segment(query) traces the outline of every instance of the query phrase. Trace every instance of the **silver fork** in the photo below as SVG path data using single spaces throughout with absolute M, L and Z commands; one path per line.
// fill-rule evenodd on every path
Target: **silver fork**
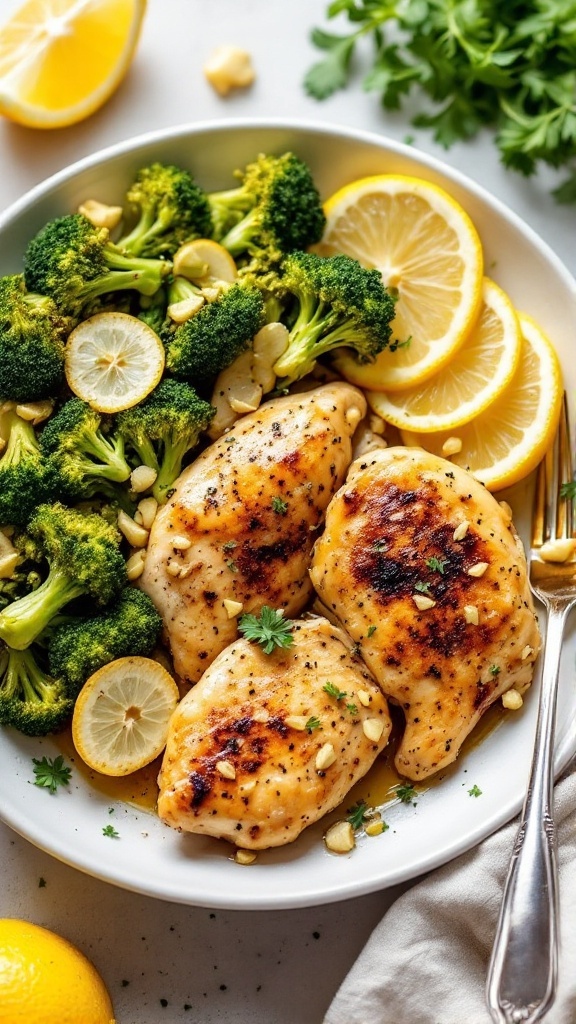
M 495 1024 L 531 1024 L 542 1019 L 554 1001 L 557 983 L 558 939 L 558 885 L 555 829 L 553 815 L 554 739 L 559 667 L 563 634 L 568 613 L 576 604 L 576 561 L 553 562 L 542 558 L 543 545 L 573 538 L 573 501 L 560 495 L 562 484 L 572 481 L 572 464 L 566 395 L 563 410 L 554 445 L 540 464 L 537 477 L 530 558 L 530 583 L 533 593 L 545 606 L 547 613 L 541 686 L 532 765 L 525 801 L 508 871 L 488 975 L 487 1004 Z

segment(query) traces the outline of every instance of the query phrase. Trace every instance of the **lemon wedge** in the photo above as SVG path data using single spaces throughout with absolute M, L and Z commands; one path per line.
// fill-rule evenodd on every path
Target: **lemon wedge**
M 477 417 L 457 430 L 457 437 L 462 446 L 460 451 L 452 455 L 451 461 L 469 471 L 493 492 L 516 483 L 528 475 L 537 465 L 553 441 L 561 410 L 563 385 L 560 365 L 554 347 L 541 329 L 531 317 L 519 313 L 519 320 L 523 340 L 519 365 L 512 379 L 500 396 Z M 404 445 L 420 447 L 441 456 L 450 432 L 419 434 L 402 430 L 401 434 Z
M 333 195 L 325 204 L 327 222 L 323 239 L 317 249 L 323 256 L 341 252 L 356 258 L 364 267 L 380 269 L 385 285 L 398 297 L 393 325 L 393 340 L 401 346 L 395 351 L 385 350 L 370 365 L 360 365 L 350 354 L 339 353 L 336 360 L 339 371 L 351 382 L 365 388 L 389 391 L 412 387 L 433 375 L 449 360 L 470 331 L 480 308 L 483 271 L 483 254 L 479 236 L 468 214 L 447 192 L 426 180 L 402 175 L 379 175 L 352 182 Z
M 70 389 L 79 397 L 99 412 L 113 413 L 130 408 L 145 398 L 161 380 L 165 361 L 165 351 L 161 340 L 151 328 L 136 317 L 121 312 L 104 312 L 96 315 L 80 323 L 70 334 L 65 348 L 65 373 Z
M 0 113 L 21 124 L 37 128 L 56 128 L 70 125 L 90 115 L 111 96 L 129 68 L 137 43 L 146 6 L 145 0 L 27 0 L 0 29 Z
M 484 278 L 480 315 L 471 332 L 447 365 L 436 374 L 421 384 L 406 390 L 386 393 L 368 392 L 367 397 L 371 408 L 381 417 L 399 428 L 419 432 L 433 432 L 452 429 L 475 418 L 507 387 L 519 363 L 521 350 L 521 332 L 515 309 L 505 292 L 490 279 Z
M 72 729 L 73 742 L 80 757 L 97 772 L 110 776 L 125 776 L 152 762 L 165 749 L 169 720 L 179 700 L 178 687 L 169 672 L 155 660 L 142 657 L 126 657 L 111 662 L 93 674 L 84 685 L 78 697 L 73 714 Z

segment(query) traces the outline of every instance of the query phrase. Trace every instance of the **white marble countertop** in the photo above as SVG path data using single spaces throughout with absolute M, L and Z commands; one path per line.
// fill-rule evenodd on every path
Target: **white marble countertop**
M 94 960 L 111 991 L 119 1024 L 155 1024 L 192 1020 L 215 1024 L 320 1024 L 330 999 L 370 933 L 397 892 L 391 890 L 341 904 L 283 912 L 223 912 L 171 904 L 121 890 L 75 871 L 42 853 L 0 823 L 0 853 L 3 881 L 0 898 L 0 915 L 28 918 L 68 936 Z M 335 123 L 373 131 L 401 140 L 410 133 L 417 147 L 438 156 L 485 186 L 526 219 L 576 275 L 576 208 L 557 207 L 547 191 L 553 175 L 526 180 L 502 169 L 489 132 L 472 143 L 456 146 L 446 154 L 424 133 L 411 129 L 408 112 L 390 115 L 381 110 L 377 96 L 364 93 L 358 84 L 321 105 L 305 96 L 301 84 L 303 73 L 318 55 L 309 42 L 310 27 L 324 22 L 325 0 L 167 0 L 148 0 L 148 12 L 137 56 L 127 79 L 106 106 L 86 121 L 68 129 L 51 132 L 31 131 L 4 121 L 0 124 L 0 211 L 35 184 L 70 163 L 108 145 L 146 131 L 187 122 L 234 117 L 286 117 Z M 214 47 L 229 41 L 252 52 L 258 77 L 252 89 L 221 99 L 209 88 L 202 75 L 202 63 Z M 18 4 L 20 0 L 0 0 L 0 19 Z

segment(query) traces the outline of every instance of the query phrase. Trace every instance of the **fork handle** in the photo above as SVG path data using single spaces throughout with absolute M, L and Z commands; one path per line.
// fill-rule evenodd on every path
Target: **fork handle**
M 553 815 L 553 755 L 557 688 L 564 624 L 574 599 L 560 597 L 547 599 L 548 618 L 533 760 L 526 797 L 507 875 L 488 975 L 487 1004 L 495 1024 L 533 1024 L 541 1019 L 550 1007 L 556 994 L 558 938 L 558 891 L 555 829 Z

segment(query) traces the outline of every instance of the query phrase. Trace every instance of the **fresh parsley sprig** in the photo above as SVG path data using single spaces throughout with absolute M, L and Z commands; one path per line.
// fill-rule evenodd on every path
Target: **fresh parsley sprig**
M 50 793 L 55 794 L 59 786 L 69 785 L 72 769 L 64 763 L 63 755 L 59 755 L 53 759 L 45 757 L 41 759 L 32 758 L 33 766 L 33 772 L 35 776 L 34 784 L 48 789 Z
M 245 638 L 252 642 L 259 642 L 265 654 L 271 654 L 275 648 L 289 648 L 293 642 L 293 624 L 292 620 L 284 618 L 282 610 L 277 610 L 264 605 L 259 616 L 248 613 L 243 614 L 238 621 L 238 628 Z
M 361 38 L 368 37 L 373 44 L 372 65 L 364 77 L 363 88 L 380 93 L 383 108 L 396 111 L 417 90 L 431 103 L 411 120 L 414 125 L 432 130 L 436 140 L 445 147 L 473 137 L 485 126 L 492 126 L 504 165 L 530 176 L 541 162 L 568 170 L 569 176 L 554 194 L 560 202 L 576 202 L 576 1 L 553 3 L 548 0 L 395 0 L 335 0 L 326 7 L 328 20 L 343 15 L 353 26 L 349 33 L 333 34 L 317 28 L 312 31 L 312 43 L 324 53 L 323 59 L 310 68 L 304 80 L 305 90 L 320 101 L 348 85 L 354 72 L 354 58 Z

